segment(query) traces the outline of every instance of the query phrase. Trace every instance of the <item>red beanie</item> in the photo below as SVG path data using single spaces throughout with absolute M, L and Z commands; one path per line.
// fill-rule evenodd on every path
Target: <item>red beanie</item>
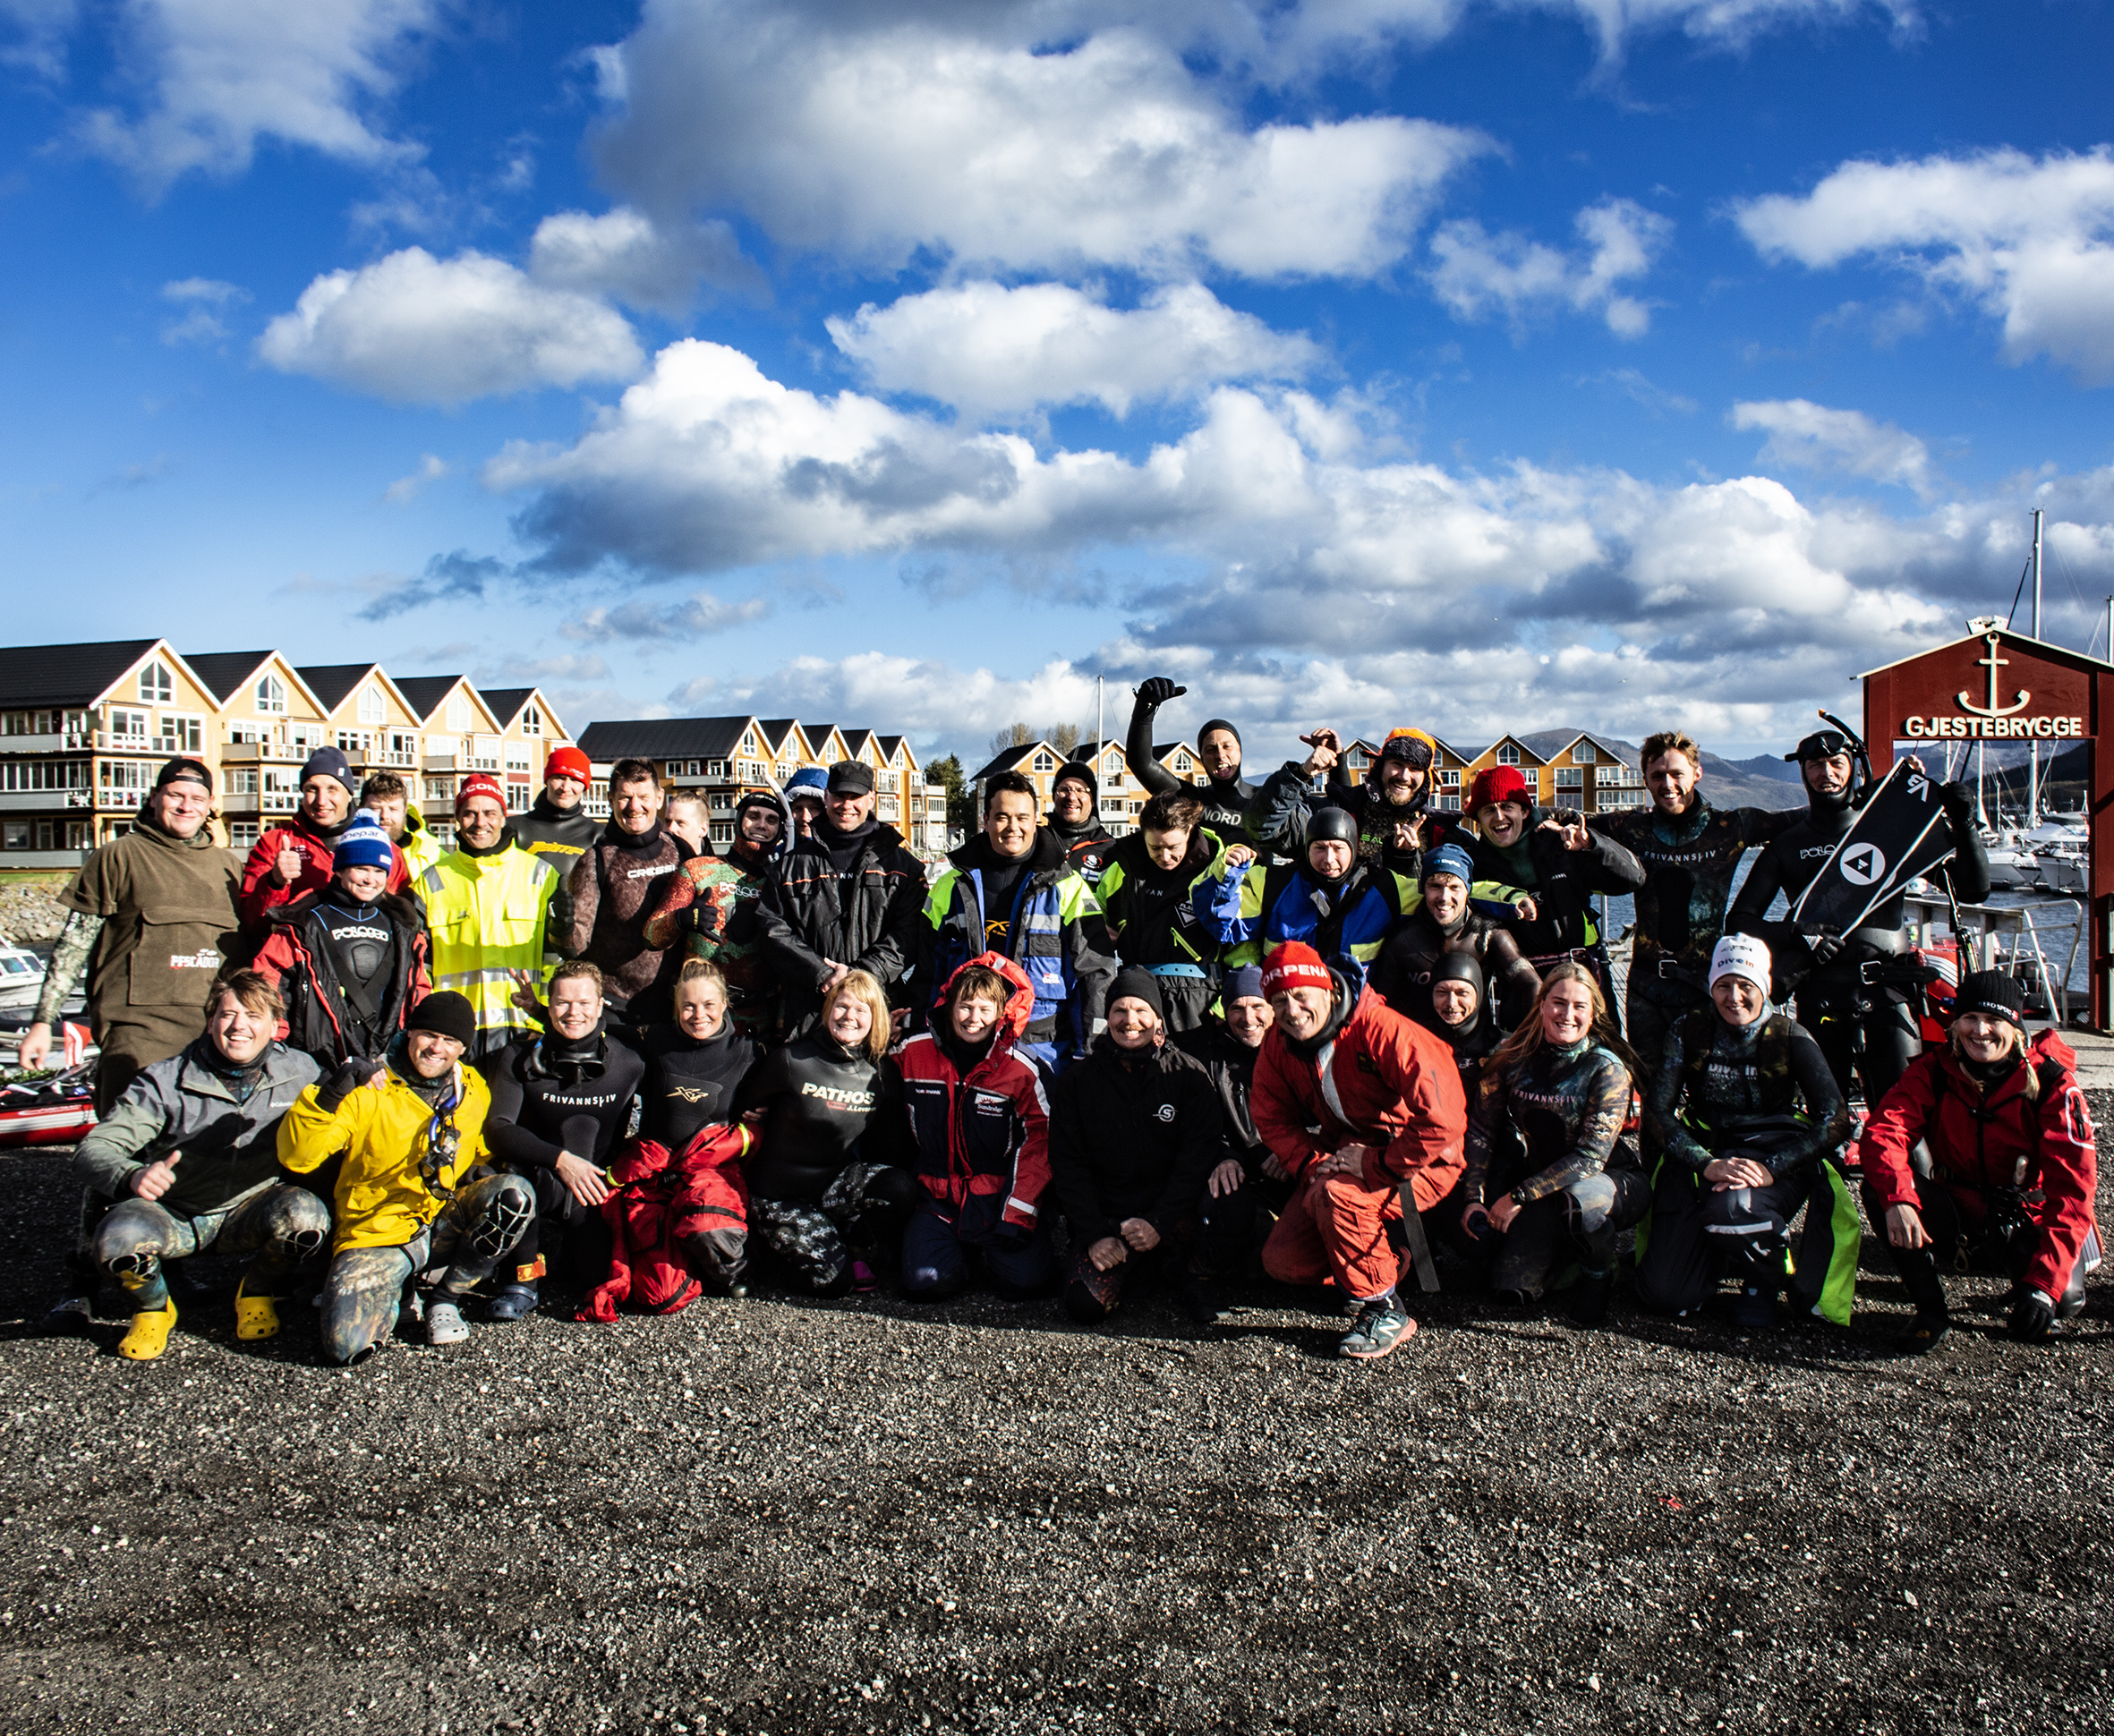
M 1474 779 L 1466 816 L 1473 819 L 1489 806 L 1509 800 L 1531 809 L 1534 802 L 1527 781 L 1517 767 L 1500 764 L 1485 769 Z
M 488 774 L 478 773 L 467 776 L 463 780 L 456 795 L 455 808 L 458 814 L 467 800 L 479 796 L 486 796 L 497 803 L 504 812 L 507 806 L 504 789 L 498 779 Z
M 567 745 L 557 747 L 550 753 L 544 766 L 543 776 L 546 780 L 553 777 L 561 775 L 572 778 L 585 785 L 592 782 L 591 764 L 584 753 L 577 747 Z
M 1265 959 L 1262 978 L 1262 991 L 1266 1000 L 1300 986 L 1334 989 L 1334 977 L 1317 949 L 1302 942 L 1288 941 L 1273 948 Z

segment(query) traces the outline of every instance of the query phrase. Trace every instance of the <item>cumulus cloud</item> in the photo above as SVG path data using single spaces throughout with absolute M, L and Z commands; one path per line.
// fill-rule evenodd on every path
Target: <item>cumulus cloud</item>
M 601 654 L 587 652 L 538 659 L 515 656 L 479 668 L 478 680 L 490 685 L 520 684 L 537 685 L 553 682 L 598 681 L 609 679 L 612 672 Z
M 55 81 L 64 72 L 65 43 L 78 19 L 78 0 L 0 0 L 0 65 L 13 66 Z
M 772 608 L 769 599 L 758 596 L 736 601 L 710 591 L 699 591 L 675 604 L 628 603 L 615 608 L 597 607 L 560 625 L 562 634 L 582 642 L 609 642 L 618 641 L 691 641 L 767 618 Z
M 1532 319 L 1562 306 L 1600 316 L 1613 333 L 1627 339 L 1642 336 L 1649 327 L 1649 305 L 1622 290 L 1623 285 L 1645 276 L 1674 232 L 1672 222 L 1629 200 L 1609 199 L 1580 211 L 1574 222 L 1582 247 L 1570 255 L 1514 231 L 1491 234 L 1471 218 L 1441 225 L 1431 243 L 1433 263 L 1426 275 L 1437 296 L 1457 317 L 1470 320 L 1502 316 L 1518 335 Z
M 425 454 L 415 470 L 390 483 L 384 492 L 384 499 L 390 504 L 404 504 L 413 498 L 432 482 L 448 475 L 450 467 L 436 455 Z
M 1926 497 L 1932 491 L 1934 473 L 1925 442 L 1893 424 L 1876 422 L 1860 412 L 1833 409 L 1803 399 L 1736 403 L 1730 417 L 1733 427 L 1743 430 L 1760 429 L 1769 435 L 1760 453 L 1765 460 L 1814 470 L 1837 472 L 1880 481 L 1897 483 Z
M 537 283 L 507 262 L 470 251 L 445 262 L 413 246 L 363 268 L 320 275 L 303 292 L 294 311 L 273 319 L 258 344 L 259 355 L 281 371 L 308 374 L 396 402 L 446 404 L 541 386 L 630 379 L 644 362 L 632 329 L 620 315 L 592 297 Z
M 835 344 L 879 389 L 935 398 L 976 419 L 1019 413 L 1046 405 L 1097 403 L 1121 418 L 1136 400 L 1188 396 L 1226 379 L 1299 378 L 1321 362 L 1321 351 L 1302 335 L 1280 335 L 1253 315 L 1229 309 L 1202 285 L 1184 284 L 1157 288 L 1135 310 L 1112 309 L 1086 291 L 1054 283 L 1011 287 L 981 280 L 903 297 L 885 308 L 866 303 L 852 318 L 832 317 L 825 323 Z
M 2037 158 L 2008 148 L 1961 157 L 1934 156 L 1912 162 L 1845 162 L 1804 196 L 1772 195 L 1747 201 L 1735 213 L 1739 226 L 1765 258 L 1820 269 L 1863 258 L 1914 276 L 1939 294 L 1960 297 L 2002 322 L 2004 354 L 2016 363 L 2043 353 L 2095 386 L 2114 380 L 2114 150 L 2103 145 L 2086 154 L 2054 153 Z
M 188 171 L 226 175 L 246 171 L 260 137 L 305 146 L 341 160 L 372 166 L 412 161 L 418 149 L 379 131 L 373 111 L 400 83 L 405 45 L 437 27 L 439 0 L 126 0 L 121 8 L 122 62 L 142 97 L 135 109 L 101 108 L 81 116 L 77 135 L 86 149 L 126 168 L 150 193 L 158 194 Z
M 935 8 L 863 21 L 841 7 L 754 6 L 733 0 L 660 0 L 612 57 L 624 106 L 600 143 L 602 169 L 633 202 L 664 220 L 703 208 L 739 208 L 780 243 L 897 268 L 922 248 L 969 265 L 1030 271 L 1106 264 L 1186 277 L 1201 263 L 1258 277 L 1372 277 L 1400 257 L 1437 189 L 1489 142 L 1468 129 L 1391 116 L 1249 127 L 1233 91 L 1194 73 L 1171 42 L 1138 29 L 1103 28 L 1053 50 L 1049 31 L 1084 12 Z
M 635 208 L 622 207 L 600 215 L 568 210 L 543 218 L 532 241 L 530 270 L 538 281 L 554 287 L 612 297 L 634 306 L 678 315 L 692 306 L 700 281 L 718 288 L 756 294 L 765 287 L 762 271 L 743 254 L 730 227 L 721 221 L 679 225 L 665 232 Z

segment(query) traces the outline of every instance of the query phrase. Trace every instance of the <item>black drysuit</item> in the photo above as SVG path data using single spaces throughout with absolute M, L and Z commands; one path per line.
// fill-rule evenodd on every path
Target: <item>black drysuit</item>
M 599 1273 L 607 1267 L 606 1228 L 598 1211 L 582 1204 L 557 1172 L 558 1158 L 567 1153 L 605 1169 L 615 1145 L 626 1134 L 645 1067 L 636 1051 L 600 1027 L 588 1037 L 575 1042 L 554 1032 L 509 1043 L 486 1068 L 492 1104 L 485 1126 L 485 1142 L 502 1167 L 530 1180 L 536 1188 L 538 1213 L 511 1255 L 521 1281 L 531 1281 L 543 1239 L 564 1238 L 566 1257 L 581 1272 Z
M 1909 989 L 1864 981 L 1863 970 L 1912 951 L 1911 938 L 1903 926 L 1905 895 L 1897 894 L 1870 913 L 1863 925 L 1842 938 L 1840 950 L 1823 964 L 1799 925 L 1789 920 L 1765 920 L 1771 902 L 1782 892 L 1793 905 L 1829 859 L 1855 821 L 1857 804 L 1846 797 L 1830 798 L 1809 788 L 1807 813 L 1762 850 L 1727 918 L 1727 930 L 1759 935 L 1770 948 L 1775 982 L 1771 998 L 1782 1004 L 1795 987 L 1798 1020 L 1816 1040 L 1843 1095 L 1849 1096 L 1854 1078 L 1862 1080 L 1865 1103 L 1875 1108 L 1922 1049 Z M 1956 854 L 1941 870 L 1961 903 L 1980 903 L 1990 894 L 1988 858 L 1965 788 L 1954 783 L 1942 791 Z

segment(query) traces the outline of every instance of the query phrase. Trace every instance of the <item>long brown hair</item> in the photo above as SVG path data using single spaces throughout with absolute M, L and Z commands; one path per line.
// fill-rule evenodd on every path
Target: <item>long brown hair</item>
M 1510 1073 L 1524 1064 L 1545 1042 L 1542 1011 L 1551 991 L 1559 983 L 1583 983 L 1590 996 L 1594 1014 L 1589 1037 L 1609 1050 L 1624 1064 L 1633 1085 L 1640 1080 L 1641 1071 L 1637 1057 L 1617 1031 L 1609 1012 L 1607 1001 L 1597 976 L 1581 963 L 1568 958 L 1554 966 L 1544 979 L 1530 1012 L 1491 1058 L 1491 1067 Z

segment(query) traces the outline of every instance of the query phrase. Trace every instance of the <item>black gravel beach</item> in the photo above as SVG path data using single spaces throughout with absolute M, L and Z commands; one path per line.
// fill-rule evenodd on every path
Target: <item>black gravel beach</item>
M 2107 1710 L 2114 1318 L 2103 1287 L 2052 1349 L 2024 1349 L 2002 1336 L 1998 1279 L 1954 1280 L 1957 1327 L 1928 1359 L 1892 1352 L 1907 1305 L 1869 1241 L 1856 1323 L 1741 1335 L 1725 1313 L 1666 1322 L 1621 1300 L 1602 1331 L 1448 1295 L 1426 1303 L 1416 1339 L 1377 1366 L 1336 1360 L 1340 1320 L 1259 1287 L 1208 1332 L 1150 1302 L 1104 1331 L 1071 1330 L 1054 1305 L 815 1303 L 770 1294 L 601 1328 L 546 1315 L 444 1353 L 404 1342 L 349 1373 L 316 1366 L 308 1318 L 263 1347 L 234 1342 L 228 1268 L 205 1262 L 167 1356 L 146 1366 L 118 1359 L 115 1316 L 89 1340 L 35 1337 L 74 1204 L 63 1152 L 0 1156 L 13 1211 L 0 1243 L 0 1722 L 21 1732 L 885 1732 L 2068 1730 Z

